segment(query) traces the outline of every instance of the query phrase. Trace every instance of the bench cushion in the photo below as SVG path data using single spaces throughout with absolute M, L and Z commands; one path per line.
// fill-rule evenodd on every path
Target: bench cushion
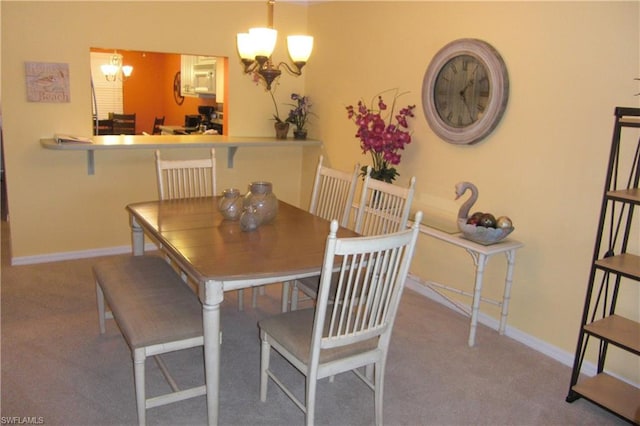
M 202 306 L 197 297 L 165 260 L 156 256 L 131 256 L 124 258 L 116 258 L 98 262 L 93 268 L 96 281 L 100 286 L 118 324 L 129 345 L 134 349 L 152 345 L 203 336 L 202 315 Z

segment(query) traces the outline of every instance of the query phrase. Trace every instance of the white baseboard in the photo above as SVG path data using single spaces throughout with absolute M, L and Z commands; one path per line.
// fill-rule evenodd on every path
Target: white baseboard
M 574 354 L 561 349 L 521 331 L 511 326 L 507 323 L 505 335 L 563 364 L 572 368 L 574 360 Z M 412 290 L 460 313 L 460 309 L 429 286 L 430 282 L 421 280 L 420 278 L 414 275 L 410 275 L 407 281 L 406 287 Z M 479 311 L 478 322 L 488 327 L 497 331 L 499 328 L 499 320 L 498 320 Z M 581 372 L 591 377 L 596 374 L 596 365 L 584 360 Z M 460 336 L 465 339 L 467 336 Z
M 509 337 L 573 369 L 574 354 L 561 349 L 546 342 L 521 331 L 507 324 L 505 332 L 505 336 Z M 431 281 L 426 281 L 410 273 L 406 287 L 447 307 L 460 313 L 461 309 L 430 287 Z M 488 327 L 498 331 L 499 327 L 499 321 L 479 311 L 478 318 L 478 322 Z M 590 377 L 597 375 L 597 365 L 584 359 L 580 373 Z M 604 370 L 610 375 L 635 387 L 640 387 L 640 384 L 632 381 L 615 373 Z M 471 307 L 469 304 L 468 308 L 470 312 Z M 467 335 L 460 338 L 466 339 Z
M 16 257 L 12 257 L 11 261 L 11 265 L 23 265 L 43 263 L 79 259 L 106 256 L 131 253 L 131 246 L 127 245 L 128 246 L 122 246 L 78 251 L 64 252 L 30 256 Z M 158 247 L 152 243 L 145 243 L 145 251 L 153 251 L 158 249 Z

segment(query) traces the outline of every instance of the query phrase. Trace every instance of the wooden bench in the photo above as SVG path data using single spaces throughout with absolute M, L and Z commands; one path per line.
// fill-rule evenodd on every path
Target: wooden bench
M 131 349 L 134 362 L 134 379 L 139 425 L 146 424 L 146 409 L 206 394 L 206 385 L 181 390 L 169 373 L 163 361 L 159 358 L 160 354 L 203 345 L 202 306 L 197 297 L 164 259 L 154 256 L 129 256 L 131 257 L 109 259 L 95 264 L 93 270 L 95 278 L 100 328 L 101 333 L 105 333 L 105 318 L 114 318 Z M 154 356 L 173 392 L 147 399 L 145 384 L 145 361 L 147 356 Z M 111 309 L 111 313 L 105 310 L 105 299 Z

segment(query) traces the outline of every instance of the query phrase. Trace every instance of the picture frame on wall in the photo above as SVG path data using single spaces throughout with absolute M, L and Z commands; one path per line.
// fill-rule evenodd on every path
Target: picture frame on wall
M 62 103 L 66 103 L 70 102 L 69 65 L 65 63 L 25 62 L 26 83 L 27 93 L 27 101 L 32 102 Z

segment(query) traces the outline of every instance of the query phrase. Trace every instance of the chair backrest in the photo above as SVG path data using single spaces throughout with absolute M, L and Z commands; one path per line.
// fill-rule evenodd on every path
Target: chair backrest
M 152 134 L 156 135 L 157 134 L 161 134 L 162 132 L 159 126 L 164 125 L 165 117 L 163 116 L 161 117 L 156 117 L 154 118 L 154 122 L 152 130 Z
M 212 147 L 210 151 L 210 158 L 187 160 L 162 160 L 160 154 L 160 150 L 155 150 L 157 179 L 160 200 L 183 198 L 190 198 L 210 196 L 217 194 L 216 181 L 216 172 L 215 151 Z
M 415 177 L 410 178 L 409 187 L 402 187 L 374 179 L 369 176 L 371 170 L 367 170 L 367 174 L 364 180 L 361 196 L 355 223 L 354 230 L 362 235 L 373 235 L 390 233 L 406 229 L 414 194 Z
M 334 219 L 338 219 L 341 226 L 346 227 L 348 223 L 358 178 L 359 164 L 356 165 L 352 174 L 339 170 L 330 168 L 323 165 L 323 156 L 320 156 L 316 172 L 309 211 L 311 213 L 330 221 Z
M 110 119 L 100 119 L 102 120 L 97 120 L 97 122 L 95 130 L 95 135 L 109 135 L 113 134 L 113 121 Z
M 319 350 L 348 345 L 378 337 L 377 347 L 383 351 L 387 350 L 396 313 L 412 259 L 422 217 L 422 212 L 417 212 L 413 228 L 393 233 L 366 237 L 344 238 L 335 238 L 338 227 L 337 220 L 332 222 L 327 242 L 316 308 L 311 345 L 311 365 L 319 363 Z M 328 302 L 335 288 L 335 302 Z M 334 272 L 336 263 L 340 263 L 340 271 Z M 331 284 L 337 277 L 337 283 Z
M 111 118 L 113 122 L 113 133 L 119 135 L 121 134 L 132 135 L 136 134 L 136 114 L 117 114 L 113 113 Z

